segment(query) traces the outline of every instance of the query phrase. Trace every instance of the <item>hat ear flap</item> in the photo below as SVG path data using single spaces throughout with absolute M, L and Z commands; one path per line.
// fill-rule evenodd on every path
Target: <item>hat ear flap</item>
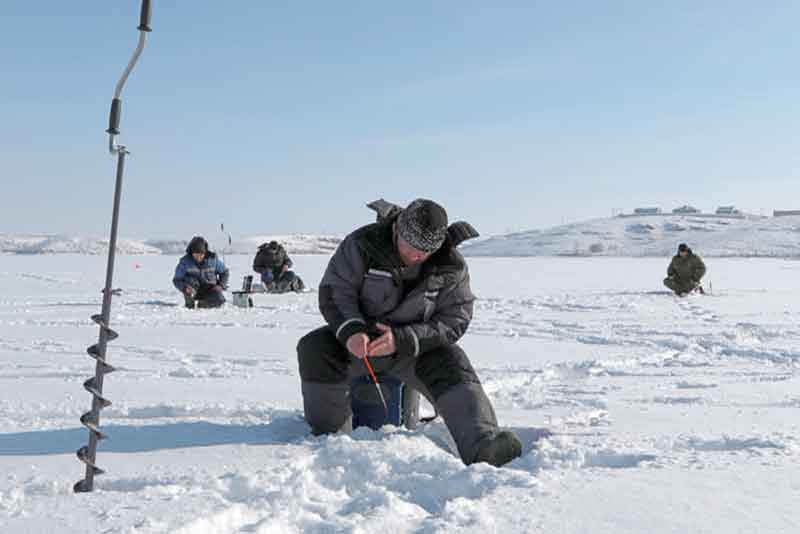
M 464 241 L 478 237 L 480 235 L 474 227 L 465 221 L 459 221 L 451 224 L 448 228 L 447 233 L 452 243 L 453 247 L 457 247 Z

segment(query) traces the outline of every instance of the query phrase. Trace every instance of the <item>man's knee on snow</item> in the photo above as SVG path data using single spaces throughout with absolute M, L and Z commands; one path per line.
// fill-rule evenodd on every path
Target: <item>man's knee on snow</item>
M 215 307 L 222 306 L 226 300 L 222 291 L 209 291 L 203 300 L 208 307 Z
M 697 284 L 690 282 L 680 281 L 673 278 L 666 278 L 663 284 L 677 294 L 687 293 L 692 291 L 696 286 Z
M 214 308 L 221 307 L 225 302 L 225 298 L 221 290 L 204 290 L 199 292 L 195 297 L 197 303 L 197 307 L 202 308 Z M 187 307 L 190 307 L 189 299 L 186 299 Z
M 307 334 L 300 339 L 297 346 L 297 350 L 300 376 L 302 380 L 306 381 L 326 383 L 341 383 L 346 381 L 350 359 L 346 349 L 340 345 L 333 334 L 327 327 L 322 327 Z
M 301 386 L 303 398 L 305 419 L 312 429 L 312 433 L 316 435 L 340 432 L 350 432 L 352 428 L 352 413 L 350 401 L 348 384 L 326 384 L 317 382 L 303 381 Z
M 415 366 L 415 373 L 418 379 L 425 385 L 435 400 L 452 388 L 461 384 L 480 382 L 467 356 L 461 348 L 456 345 L 446 345 L 428 352 L 418 357 Z
M 293 291 L 298 292 L 304 290 L 304 285 L 301 279 L 292 271 L 286 271 L 275 284 L 274 292 L 283 293 Z
M 666 278 L 664 281 L 664 285 L 675 293 L 679 293 L 684 292 L 689 290 L 685 286 L 677 280 L 673 278 Z
M 302 279 L 294 273 L 292 271 L 288 271 L 287 274 L 291 273 L 288 284 L 288 291 L 301 292 L 305 289 L 305 285 Z

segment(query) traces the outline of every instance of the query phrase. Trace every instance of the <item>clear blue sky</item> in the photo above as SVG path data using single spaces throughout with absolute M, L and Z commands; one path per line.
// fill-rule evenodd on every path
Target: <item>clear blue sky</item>
M 336 2 L 154 0 L 153 33 L 123 95 L 122 140 L 131 148 L 123 199 L 121 235 L 132 237 L 178 237 L 214 232 L 222 221 L 234 235 L 286 232 L 343 232 L 372 219 L 363 203 L 380 196 L 404 203 L 420 195 L 440 200 L 454 219 L 468 219 L 485 234 L 538 227 L 610 214 L 612 209 L 651 205 L 669 208 L 688 202 L 708 209 L 728 203 L 751 209 L 800 208 L 800 40 L 797 35 L 798 2 L 592 2 L 486 1 Z M 107 113 L 114 86 L 136 42 L 139 0 L 4 1 L 0 37 L 0 232 L 55 232 L 102 236 L 108 232 L 115 162 L 106 152 Z

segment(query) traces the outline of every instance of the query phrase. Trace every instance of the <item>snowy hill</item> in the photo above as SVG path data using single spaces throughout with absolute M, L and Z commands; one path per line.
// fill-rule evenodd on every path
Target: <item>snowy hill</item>
M 53 234 L 0 234 L 0 253 L 36 254 L 70 253 L 95 255 L 105 254 L 108 248 L 108 239 L 69 236 Z M 298 234 L 289 235 L 256 236 L 235 240 L 230 244 L 221 238 L 216 242 L 210 238 L 211 247 L 226 254 L 254 254 L 260 244 L 273 239 L 283 243 L 290 254 L 328 254 L 334 251 L 340 241 L 338 237 Z M 119 239 L 117 247 L 118 253 L 135 255 L 150 254 L 183 254 L 188 240 L 164 239 L 143 241 L 127 239 Z
M 731 218 L 697 215 L 666 215 L 662 216 L 629 216 L 590 220 L 541 230 L 534 230 L 490 237 L 463 244 L 462 251 L 469 256 L 514 257 L 527 256 L 585 256 L 660 257 L 673 255 L 678 243 L 686 242 L 702 256 L 731 257 L 800 257 L 800 217 L 765 218 L 761 217 Z M 107 249 L 107 239 L 68 236 L 53 234 L 0 234 L 0 253 L 35 254 L 65 253 L 104 254 Z M 260 235 L 235 239 L 229 244 L 226 237 L 220 234 L 208 237 L 213 250 L 226 254 L 254 254 L 260 244 L 273 240 L 282 242 L 290 254 L 331 254 L 341 241 L 341 237 L 309 234 Z M 160 239 L 142 240 L 120 239 L 117 250 L 123 254 L 184 254 L 187 239 Z
M 470 244 L 465 244 L 463 250 L 466 255 L 481 256 L 668 256 L 673 254 L 678 243 L 685 242 L 703 256 L 732 257 L 800 257 L 800 217 L 762 218 L 731 218 L 691 215 L 668 215 L 663 216 L 630 216 L 599 219 L 559 226 L 548 229 L 527 231 L 492 237 Z
M 226 252 L 231 251 L 236 254 L 254 254 L 260 244 L 275 240 L 283 244 L 289 253 L 298 254 L 330 254 L 334 252 L 341 241 L 341 237 L 300 234 L 291 234 L 289 235 L 261 235 L 253 236 L 237 240 L 235 238 L 231 245 L 225 247 Z
M 47 234 L 24 234 L 20 235 L 8 234 L 0 234 L 0 252 L 5 253 L 28 254 L 51 254 L 55 253 L 102 254 L 108 250 L 108 239 L 103 239 Z M 158 249 L 139 241 L 124 239 L 119 239 L 117 245 L 117 250 L 124 254 L 158 254 L 162 252 Z

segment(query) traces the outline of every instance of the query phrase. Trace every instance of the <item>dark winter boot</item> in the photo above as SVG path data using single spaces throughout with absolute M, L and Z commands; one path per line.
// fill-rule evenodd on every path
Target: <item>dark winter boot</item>
M 482 387 L 479 383 L 465 383 L 453 387 L 436 399 L 434 405 L 436 410 L 442 417 L 457 447 L 460 457 L 465 464 L 473 463 L 481 446 L 487 441 L 498 434 L 498 427 L 495 413 L 491 404 Z
M 501 431 L 493 437 L 486 440 L 481 444 L 473 463 L 485 462 L 496 467 L 504 465 L 516 458 L 521 456 L 522 452 L 522 444 L 516 435 L 510 431 Z
M 301 278 L 296 276 L 292 284 L 292 291 L 297 292 L 303 292 L 305 288 L 304 282 Z
M 196 302 L 194 298 L 184 293 L 185 307 L 191 309 L 195 309 L 196 305 Z

